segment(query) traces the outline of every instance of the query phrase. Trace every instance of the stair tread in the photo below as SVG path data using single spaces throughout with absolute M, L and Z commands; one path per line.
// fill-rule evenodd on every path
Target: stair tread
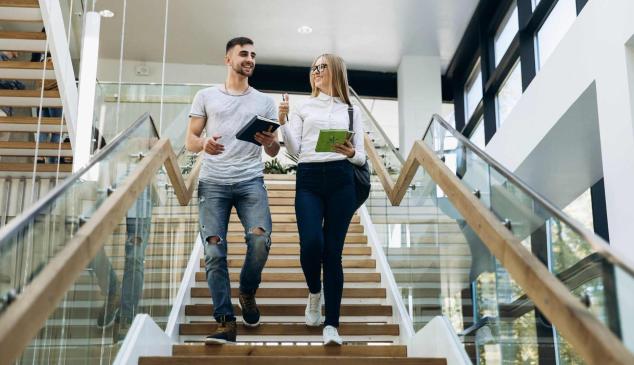
M 24 172 L 32 172 L 33 168 L 33 163 L 0 163 L 0 171 L 5 172 L 11 171 Z M 37 164 L 37 168 L 36 172 L 57 172 L 58 166 L 57 164 Z M 72 164 L 59 164 L 59 173 L 68 173 L 72 172 Z
M 0 89 L 0 97 L 20 97 L 39 98 L 42 96 L 42 91 L 38 89 L 26 90 L 20 90 Z M 43 96 L 46 98 L 60 98 L 59 90 L 43 90 Z
M 392 308 L 390 305 L 372 304 L 345 304 L 341 306 L 341 316 L 392 316 Z M 305 304 L 259 304 L 258 306 L 262 316 L 304 316 Z M 190 316 L 210 316 L 213 312 L 213 304 L 192 304 L 185 307 L 185 315 Z M 241 314 L 241 309 L 239 305 L 234 305 L 234 310 L 237 316 Z
M 35 32 L 13 31 L 0 31 L 0 39 L 11 39 L 34 40 L 42 40 L 42 41 L 46 40 L 46 34 L 42 32 Z
M 39 8 L 39 2 L 36 0 L 0 0 L 0 7 L 8 7 L 29 8 Z
M 61 118 L 44 117 L 40 118 L 36 117 L 28 117 L 15 116 L 11 117 L 0 117 L 0 124 L 38 124 L 38 123 L 50 125 L 59 125 Z
M 261 357 L 243 356 L 216 356 L 212 357 L 202 356 L 173 356 L 169 357 L 139 357 L 139 365 L 147 365 L 180 364 L 184 365 L 195 364 L 207 364 L 211 362 L 214 364 L 230 364 L 234 365 L 249 364 L 267 365 L 273 364 L 277 365 L 298 364 L 298 356 L 265 356 Z M 301 363 L 307 365 L 318 365 L 336 363 L 347 365 L 371 365 L 375 364 L 388 365 L 407 364 L 430 365 L 446 365 L 446 359 L 420 358 L 382 357 L 356 357 L 334 356 L 301 356 Z
M 253 328 L 246 327 L 241 323 L 237 323 L 238 331 L 238 338 L 242 335 L 256 336 L 259 335 L 322 335 L 322 327 L 309 327 L 302 323 L 264 323 L 257 327 Z M 354 323 L 341 323 L 339 329 L 339 334 L 343 336 L 366 335 L 384 335 L 399 336 L 399 325 L 395 324 L 376 324 Z M 215 331 L 218 324 L 215 322 L 203 322 L 199 323 L 180 323 L 179 330 L 181 335 L 207 335 Z
M 281 259 L 274 258 L 276 259 L 268 259 L 265 266 L 269 268 L 290 268 L 301 267 L 299 258 Z M 345 256 L 342 262 L 344 268 L 376 268 L 376 260 L 372 259 L 346 259 Z M 245 260 L 244 258 L 228 258 L 227 263 L 229 268 L 234 267 L 242 267 Z M 205 265 L 204 259 L 200 259 L 200 267 L 204 269 Z M 165 260 L 171 260 L 170 258 Z
M 256 295 L 257 298 L 306 298 L 308 295 L 308 288 L 259 288 Z M 343 298 L 380 298 L 382 299 L 386 297 L 386 288 L 343 288 Z M 208 288 L 202 287 L 191 287 L 191 294 L 192 298 L 211 298 Z M 237 298 L 239 294 L 239 288 L 231 288 L 231 296 Z
M 306 282 L 303 273 L 299 272 L 292 273 L 292 272 L 285 273 L 267 272 L 266 271 L 262 273 L 262 282 Z M 345 282 L 368 282 L 377 283 L 381 281 L 380 273 L 353 273 L 345 272 Z M 206 282 L 205 272 L 196 272 L 196 282 Z M 239 280 L 239 273 L 230 272 L 230 278 L 233 282 Z
M 24 141 L 0 141 L 0 148 L 9 149 L 35 149 L 36 142 Z M 61 150 L 71 150 L 71 144 L 67 142 L 58 143 L 44 142 L 39 142 L 39 149 L 57 149 L 61 146 Z
M 20 69 L 39 70 L 43 69 L 44 62 L 17 61 L 0 61 L 0 69 Z M 53 62 L 46 62 L 46 70 L 53 70 Z M 0 7 L 3 5 L 0 1 Z
M 209 346 L 198 344 L 178 344 L 173 346 L 173 355 L 178 356 L 212 355 L 223 356 L 239 355 L 258 356 L 271 356 L 275 355 L 282 356 L 300 355 L 307 356 L 325 355 L 330 356 L 376 356 L 407 357 L 407 350 L 406 346 L 400 345 L 358 345 L 332 346 L 266 346 L 254 345 L 232 346 Z

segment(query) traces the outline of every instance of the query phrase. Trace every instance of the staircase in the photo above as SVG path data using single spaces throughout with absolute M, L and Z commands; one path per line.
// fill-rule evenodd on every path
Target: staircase
M 322 345 L 322 327 L 307 327 L 304 323 L 304 310 L 308 293 L 299 260 L 299 242 L 294 207 L 295 186 L 293 176 L 285 176 L 286 180 L 266 178 L 273 223 L 272 244 L 257 298 L 261 314 L 261 325 L 256 328 L 247 328 L 241 324 L 240 308 L 237 302 L 239 275 L 246 249 L 244 244 L 243 229 L 234 211 L 232 215 L 227 239 L 229 243 L 228 261 L 236 316 L 238 320 L 238 345 L 207 346 L 202 343 L 204 337 L 215 330 L 216 324 L 212 316 L 213 308 L 205 277 L 203 257 L 196 275 L 196 284 L 191 290 L 192 303 L 185 307 L 186 321 L 179 326 L 181 343 L 172 346 L 172 357 L 145 357 L 140 359 L 139 364 L 201 364 L 205 363 L 224 364 L 318 364 L 342 361 L 346 364 L 446 364 L 444 359 L 407 358 L 407 351 L 404 345 L 398 344 L 399 326 L 392 319 L 392 307 L 386 300 L 386 288 L 382 286 L 379 272 L 358 215 L 353 217 L 344 249 L 343 262 L 345 278 L 341 317 L 340 334 L 344 340 L 344 347 L 326 347 Z
M 25 90 L 11 89 L 0 89 L 0 108 L 12 108 L 12 113 L 0 117 L 0 200 L 3 213 L 0 225 L 4 225 L 8 220 L 23 211 L 21 205 L 31 205 L 31 200 L 20 202 L 9 202 L 14 198 L 32 194 L 28 189 L 35 183 L 36 199 L 44 194 L 72 172 L 72 163 L 34 163 L 38 125 L 40 133 L 55 133 L 64 135 L 67 131 L 63 118 L 37 117 L 40 104 L 44 108 L 63 108 L 59 92 L 55 89 L 41 91 L 42 78 L 47 86 L 56 80 L 53 62 L 31 62 L 31 53 L 44 53 L 46 46 L 46 34 L 42 32 L 43 23 L 38 0 L 0 0 L 0 51 L 19 51 L 18 56 L 6 61 L 0 61 L 0 80 L 19 80 L 24 86 Z M 61 156 L 63 162 L 72 162 L 63 158 L 73 156 L 70 143 L 61 141 L 61 143 L 41 142 L 37 145 L 39 157 L 49 158 Z M 30 181 L 35 174 L 35 181 Z

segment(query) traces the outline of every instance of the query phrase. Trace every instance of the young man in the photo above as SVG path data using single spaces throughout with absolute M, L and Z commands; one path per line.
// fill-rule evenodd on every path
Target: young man
M 214 317 L 219 324 L 216 333 L 207 336 L 205 342 L 211 344 L 234 342 L 236 338 L 236 322 L 231 301 L 231 291 L 229 274 L 227 266 L 227 230 L 232 207 L 236 208 L 237 213 L 244 228 L 247 252 L 240 276 L 239 298 L 244 324 L 249 327 L 258 326 L 260 315 L 255 299 L 255 294 L 261 280 L 261 273 L 266 263 L 271 243 L 270 237 L 272 226 L 267 194 L 263 181 L 263 166 L 260 147 L 255 144 L 236 139 L 236 133 L 255 115 L 276 119 L 277 109 L 273 99 L 250 87 L 247 81 L 254 71 L 256 54 L 253 41 L 243 36 L 229 40 L 226 46 L 227 77 L 224 85 L 201 90 L 195 96 L 191 110 L 186 142 L 187 149 L 193 152 L 203 151 L 204 157 L 199 177 L 199 209 L 200 231 L 205 249 L 206 275 L 214 306 Z M 280 149 L 277 133 L 258 133 L 255 137 L 270 157 L 276 156 Z M 208 137 L 201 136 L 205 128 Z

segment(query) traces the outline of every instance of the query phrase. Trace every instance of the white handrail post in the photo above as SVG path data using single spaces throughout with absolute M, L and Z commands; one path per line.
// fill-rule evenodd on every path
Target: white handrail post
M 72 147 L 75 148 L 76 137 L 78 94 L 68 41 L 66 34 L 62 13 L 59 0 L 39 0 L 40 7 L 54 67 L 54 71 L 64 110 L 65 120 Z
M 75 144 L 73 146 L 73 170 L 76 171 L 80 169 L 89 162 L 92 142 L 91 138 L 93 122 L 98 58 L 100 25 L 101 17 L 99 13 L 95 12 L 86 12 L 84 19 L 84 27 L 81 51 L 79 86 L 79 99 L 77 116 L 78 120 Z

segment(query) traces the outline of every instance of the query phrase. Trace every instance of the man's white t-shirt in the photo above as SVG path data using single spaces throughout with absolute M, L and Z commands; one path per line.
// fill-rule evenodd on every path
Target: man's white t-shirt
M 277 119 L 277 108 L 272 98 L 250 87 L 243 95 L 231 95 L 226 92 L 223 87 L 210 87 L 201 90 L 195 95 L 189 116 L 206 118 L 206 133 L 208 137 L 217 134 L 222 137 L 217 141 L 225 146 L 225 151 L 219 155 L 211 155 L 203 152 L 204 156 L 199 177 L 200 181 L 218 184 L 227 185 L 249 180 L 263 175 L 262 148 L 252 143 L 238 140 L 235 134 L 257 114 L 272 119 Z

